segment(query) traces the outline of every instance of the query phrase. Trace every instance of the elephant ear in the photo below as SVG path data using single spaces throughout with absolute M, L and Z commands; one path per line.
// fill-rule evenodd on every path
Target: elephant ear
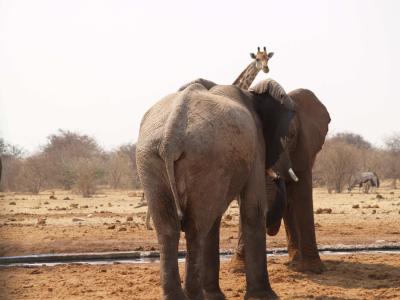
M 267 79 L 260 82 L 250 89 L 251 93 L 259 95 L 267 93 L 273 98 L 278 101 L 288 109 L 294 111 L 295 109 L 295 105 L 293 101 L 283 88 L 279 83 L 272 79 Z
M 286 93 L 282 87 L 275 81 L 271 79 L 267 79 L 262 81 L 253 87 L 250 91 L 255 97 L 257 99 L 254 103 L 256 111 L 261 121 L 265 144 L 266 153 L 265 168 L 267 169 L 274 165 L 284 150 L 285 145 L 284 141 L 288 139 L 289 126 L 295 114 L 295 105 L 291 98 Z
M 185 89 L 189 86 L 193 84 L 200 84 L 204 86 L 207 90 L 209 90 L 217 84 L 213 82 L 202 78 L 198 78 L 198 79 L 192 81 L 180 87 L 178 91 L 181 91 Z
M 314 93 L 306 89 L 298 89 L 289 93 L 290 97 L 296 103 L 297 135 L 296 150 L 291 154 L 292 158 L 293 167 L 295 171 L 303 171 L 312 168 L 317 154 L 321 149 L 328 131 L 328 126 L 330 122 L 330 116 L 326 108 L 316 96 Z

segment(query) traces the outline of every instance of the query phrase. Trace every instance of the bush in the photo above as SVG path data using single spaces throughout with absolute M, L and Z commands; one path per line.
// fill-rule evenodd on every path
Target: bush
M 324 179 L 323 180 L 326 185 L 329 192 L 333 190 L 338 193 L 342 192 L 345 187 L 349 185 L 352 175 L 359 170 L 361 153 L 360 149 L 341 140 L 331 139 L 326 142 L 317 159 L 315 166 L 315 170 L 318 175 L 316 176 Z
M 104 169 L 102 160 L 98 158 L 94 159 L 82 158 L 75 161 L 74 162 L 72 167 L 74 176 L 74 185 L 75 189 L 85 197 L 91 197 L 96 191 L 97 186 L 99 182 L 104 175 Z
M 38 194 L 45 183 L 47 178 L 46 169 L 47 161 L 44 155 L 41 153 L 39 154 L 33 155 L 21 161 L 21 167 L 18 178 L 18 182 L 19 190 L 30 192 L 36 194 Z
M 123 145 L 113 152 L 109 153 L 108 157 L 107 168 L 106 167 L 108 182 L 109 186 L 114 189 L 119 188 L 138 188 L 138 178 L 136 170 L 136 148 L 134 144 L 126 144 L 128 145 Z

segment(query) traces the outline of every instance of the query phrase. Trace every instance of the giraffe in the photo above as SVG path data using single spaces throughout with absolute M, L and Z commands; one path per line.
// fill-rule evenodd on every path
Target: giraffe
M 247 90 L 250 86 L 261 69 L 264 73 L 269 73 L 268 63 L 269 59 L 275 54 L 272 52 L 267 53 L 265 46 L 263 49 L 265 51 L 260 51 L 260 47 L 258 47 L 257 54 L 251 53 L 250 55 L 253 60 L 232 84 L 235 85 L 243 89 Z

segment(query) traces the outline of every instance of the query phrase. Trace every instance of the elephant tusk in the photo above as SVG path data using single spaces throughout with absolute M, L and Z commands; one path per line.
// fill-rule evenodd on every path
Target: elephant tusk
M 293 181 L 298 182 L 299 180 L 299 179 L 296 175 L 292 168 L 289 168 L 288 172 Z
M 277 173 L 273 170 L 270 168 L 266 170 L 266 174 L 273 179 L 277 179 L 279 177 Z

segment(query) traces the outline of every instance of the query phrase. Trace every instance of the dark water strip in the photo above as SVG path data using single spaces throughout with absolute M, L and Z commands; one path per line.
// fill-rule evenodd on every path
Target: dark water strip
M 120 252 L 105 252 L 83 253 L 40 254 L 38 255 L 14 256 L 0 257 L 0 267 L 21 266 L 49 266 L 61 264 L 106 264 L 129 263 L 152 263 L 159 262 L 160 256 L 159 251 L 122 251 Z M 378 253 L 395 253 L 400 254 L 400 243 L 398 244 L 376 245 L 355 245 L 349 246 L 345 245 L 327 246 L 323 246 L 319 247 L 320 254 L 358 254 L 367 253 L 371 254 Z M 273 248 L 266 251 L 269 256 L 287 255 L 287 248 Z M 220 254 L 221 260 L 227 260 L 234 254 L 233 250 L 221 251 Z M 180 262 L 184 261 L 186 251 L 179 251 L 178 258 Z

